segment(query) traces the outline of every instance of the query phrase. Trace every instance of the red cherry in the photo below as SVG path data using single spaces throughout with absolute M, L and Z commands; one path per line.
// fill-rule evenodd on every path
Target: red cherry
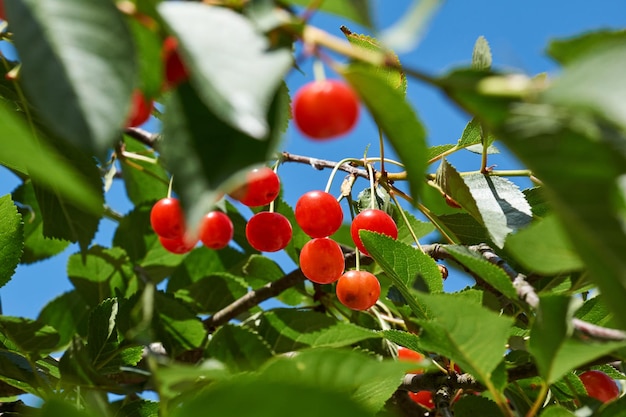
M 212 211 L 205 215 L 200 225 L 200 229 L 199 233 L 200 239 L 205 246 L 211 249 L 221 249 L 227 246 L 234 234 L 234 227 L 232 222 L 228 216 L 224 213 L 219 211 Z
M 164 89 L 167 90 L 175 87 L 189 78 L 189 73 L 182 59 L 178 50 L 178 41 L 174 36 L 169 36 L 164 40 L 162 52 L 165 74 L 165 78 Z
M 300 255 L 300 267 L 304 275 L 310 280 L 316 283 L 323 284 L 328 284 L 338 280 L 344 271 L 344 258 L 343 253 L 338 243 L 331 239 L 325 238 L 316 238 L 306 243 L 302 248 Z
M 378 209 L 366 209 L 358 214 L 354 219 L 351 225 L 351 235 L 354 242 L 358 249 L 365 255 L 370 256 L 363 244 L 359 235 L 359 230 L 366 230 L 383 234 L 396 239 L 398 235 L 398 229 L 393 219 L 385 212 Z
M 302 133 L 313 139 L 324 140 L 345 134 L 353 128 L 357 121 L 359 114 L 359 101 L 357 96 L 351 88 L 342 82 L 337 80 L 312 81 L 302 87 L 295 95 L 293 99 L 293 117 L 296 124 Z
M 139 90 L 134 90 L 131 99 L 132 101 L 131 108 L 128 119 L 126 123 L 126 127 L 136 127 L 142 125 L 149 119 L 154 105 L 154 101 L 146 98 L 143 93 Z
M 182 254 L 190 252 L 196 245 L 198 241 L 197 240 L 190 242 L 186 241 L 185 237 L 180 237 L 172 239 L 168 239 L 161 236 L 158 236 L 159 240 L 161 244 L 164 248 L 170 252 L 177 254 Z
M 184 215 L 178 199 L 174 198 L 163 198 L 156 203 L 152 208 L 150 216 L 151 225 L 156 234 L 167 239 L 177 239 L 182 237 L 185 232 L 185 226 Z
M 4 0 L 0 0 L 0 19 L 6 21 L 6 15 L 5 11 Z
M 248 172 L 246 176 L 246 183 L 229 194 L 229 196 L 245 205 L 249 207 L 255 207 L 264 206 L 272 202 L 278 195 L 280 191 L 280 180 L 278 176 L 273 170 L 268 167 L 262 167 Z
M 381 291 L 380 284 L 376 276 L 366 271 L 360 271 L 352 270 L 344 273 L 339 279 L 336 286 L 336 294 L 340 302 L 347 307 L 354 310 L 364 310 L 368 309 L 374 305 L 378 299 Z
M 246 226 L 246 237 L 251 246 L 257 250 L 267 252 L 275 252 L 285 248 L 291 239 L 292 235 L 292 228 L 289 220 L 280 213 L 272 212 L 259 212 L 250 218 Z
M 435 405 L 432 399 L 432 393 L 429 391 L 420 391 L 415 393 L 411 392 L 408 393 L 410 398 L 416 403 L 430 410 L 432 410 L 435 406 Z
M 619 397 L 619 388 L 613 379 L 603 372 L 595 370 L 591 370 L 583 373 L 579 376 L 590 397 L 595 398 L 605 403 L 613 400 Z
M 407 348 L 400 346 L 398 348 L 398 360 L 405 362 L 421 362 L 425 358 L 423 354 Z M 411 373 L 420 374 L 424 372 L 423 369 L 416 369 L 408 372 Z
M 321 191 L 309 191 L 300 197 L 295 206 L 295 217 L 298 224 L 306 234 L 314 238 L 320 238 L 329 236 L 338 230 L 343 220 L 343 213 L 340 204 L 331 194 Z

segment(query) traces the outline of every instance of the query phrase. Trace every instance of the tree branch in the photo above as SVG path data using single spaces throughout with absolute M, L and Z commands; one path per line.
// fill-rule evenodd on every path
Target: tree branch
M 142 129 L 134 127 L 129 127 L 124 130 L 124 134 L 138 141 L 151 148 L 156 149 L 157 146 L 160 139 L 160 134 L 154 134 Z
M 291 154 L 287 152 L 282 152 L 281 159 L 284 162 L 296 162 L 311 165 L 314 169 L 319 170 L 326 168 L 332 169 L 336 167 L 338 162 L 314 158 L 312 157 Z M 339 168 L 339 170 L 361 177 L 366 179 L 370 178 L 366 170 L 357 168 L 349 163 L 344 163 Z

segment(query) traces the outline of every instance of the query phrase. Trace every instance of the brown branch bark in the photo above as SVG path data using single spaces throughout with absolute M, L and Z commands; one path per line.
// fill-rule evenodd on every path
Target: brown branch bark
M 160 139 L 160 134 L 154 134 L 142 129 L 134 127 L 129 127 L 124 130 L 124 134 L 138 141 L 151 148 L 156 149 L 157 146 Z
M 325 168 L 331 169 L 336 167 L 338 162 L 326 160 L 305 156 L 291 154 L 287 152 L 282 152 L 281 157 L 281 161 L 286 162 L 293 162 L 307 164 L 318 170 L 322 170 Z M 364 178 L 369 178 L 368 172 L 364 169 L 360 169 L 348 163 L 344 163 L 339 168 L 339 170 Z

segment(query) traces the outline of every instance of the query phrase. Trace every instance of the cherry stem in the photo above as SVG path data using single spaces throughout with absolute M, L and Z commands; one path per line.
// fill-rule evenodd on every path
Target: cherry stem
M 385 170 L 385 165 L 384 167 L 385 162 L 384 153 L 384 144 L 382 128 L 378 127 L 379 137 L 380 158 L 381 169 L 380 170 L 383 174 L 384 176 Z
M 168 187 L 167 198 L 171 198 L 172 191 L 173 181 L 174 176 L 172 174 L 172 178 L 171 176 Z
M 331 172 L 325 188 L 325 192 L 329 193 L 334 177 L 339 169 L 346 164 L 350 162 L 359 162 L 361 161 L 353 158 L 345 158 L 336 163 L 335 164 L 332 171 Z
M 371 209 L 375 209 L 376 207 L 375 203 L 376 199 L 376 194 L 374 176 L 373 168 L 371 164 L 367 163 L 366 166 L 369 175 L 370 187 L 371 194 L 370 195 L 370 207 Z
M 313 66 L 314 79 L 317 81 L 325 81 L 326 77 L 323 62 L 319 59 L 315 59 Z
M 275 199 L 271 201 L 268 208 L 268 211 L 271 213 L 275 211 L 275 203 L 276 199 Z M 280 159 L 274 164 L 273 168 L 272 168 L 275 173 L 277 173 L 278 167 L 280 163 Z
M 401 216 L 409 231 L 413 239 L 417 246 L 420 251 L 424 252 L 419 240 L 408 219 L 405 212 L 401 206 L 393 190 L 389 190 L 389 193 L 399 211 Z

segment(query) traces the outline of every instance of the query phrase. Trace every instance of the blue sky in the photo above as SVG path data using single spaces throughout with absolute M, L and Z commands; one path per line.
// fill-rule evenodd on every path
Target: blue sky
M 531 1 L 475 1 L 449 1 L 443 5 L 432 21 L 424 38 L 416 49 L 399 55 L 403 64 L 434 74 L 439 74 L 447 70 L 470 62 L 473 45 L 478 36 L 484 35 L 491 45 L 495 68 L 520 71 L 532 75 L 542 72 L 557 74 L 559 69 L 542 53 L 549 40 L 601 28 L 626 28 L 626 4 L 621 0 L 610 0 L 593 2 L 577 0 Z M 0 290 L 4 314 L 34 318 L 48 301 L 71 288 L 65 272 L 66 257 L 78 250 L 73 244 L 63 255 L 29 266 L 20 266 L 11 281 Z M 409 79 L 408 97 L 428 131 L 428 140 L 431 145 L 456 142 L 468 120 L 467 116 L 451 105 L 437 92 Z M 285 135 L 284 149 L 292 153 L 337 161 L 346 157 L 361 157 L 367 144 L 372 144 L 369 155 L 377 155 L 377 130 L 364 111 L 358 126 L 350 135 L 325 143 L 313 142 L 303 137 L 291 126 Z M 324 188 L 329 171 L 315 171 L 306 165 L 287 164 L 280 169 L 286 200 L 293 205 L 299 196 L 308 190 Z M 374 0 L 375 20 L 380 28 L 388 27 L 405 13 L 411 2 L 407 0 Z M 311 23 L 341 37 L 340 26 L 345 24 L 356 33 L 364 30 L 342 19 L 317 13 Z M 116 185 L 107 195 L 108 203 L 119 212 L 127 212 L 130 207 L 122 186 Z M 309 61 L 301 63 L 305 74 L 294 71 L 288 78 L 288 84 L 292 92 L 313 78 Z M 103 220 L 94 243 L 110 246 L 115 224 L 108 220 Z M 18 185 L 17 179 L 5 169 L 0 168 L 0 196 L 9 193 Z M 460 169 L 477 169 L 479 160 L 468 152 L 451 161 Z M 515 160 L 505 152 L 489 161 L 500 169 L 512 169 L 517 167 Z M 463 286 L 469 281 L 452 277 L 446 283 L 448 291 Z M 288 271 L 293 265 L 287 264 L 284 256 L 277 257 Z

